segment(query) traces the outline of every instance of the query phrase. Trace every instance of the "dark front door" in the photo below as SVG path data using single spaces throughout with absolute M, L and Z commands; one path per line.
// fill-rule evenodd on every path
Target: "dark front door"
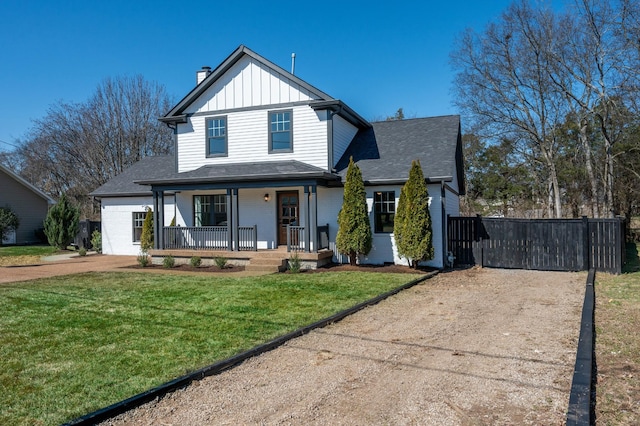
M 278 199 L 278 245 L 287 245 L 287 225 L 299 225 L 299 203 L 298 192 L 279 192 L 277 197 Z

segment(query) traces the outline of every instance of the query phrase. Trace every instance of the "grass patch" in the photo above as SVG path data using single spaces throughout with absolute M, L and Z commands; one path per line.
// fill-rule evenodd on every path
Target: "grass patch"
M 41 257 L 51 255 L 57 253 L 57 249 L 48 245 L 35 245 L 33 246 L 12 246 L 0 247 L 0 267 L 5 266 L 13 266 L 35 264 L 41 261 Z
M 0 287 L 0 383 L 0 424 L 37 425 L 59 424 L 129 397 L 189 372 L 236 354 L 394 288 L 413 279 L 414 275 L 359 272 L 345 272 L 299 275 L 272 275 L 242 278 L 181 276 L 115 272 L 82 274 L 4 285 Z
M 596 402 L 596 416 L 598 424 L 615 425 L 626 425 L 637 424 L 640 414 L 640 340 L 638 333 L 640 329 L 640 261 L 638 257 L 638 246 L 634 244 L 627 244 L 627 263 L 621 275 L 612 275 L 601 273 L 596 274 L 596 357 L 598 369 L 597 397 Z

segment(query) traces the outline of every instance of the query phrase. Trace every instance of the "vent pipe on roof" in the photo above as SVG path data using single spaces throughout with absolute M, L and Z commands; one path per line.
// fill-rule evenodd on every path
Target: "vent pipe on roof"
M 293 53 L 291 55 L 291 74 L 294 74 L 295 72 L 295 59 L 296 55 L 297 54 Z
M 207 66 L 203 66 L 202 69 L 197 71 L 196 73 L 196 77 L 197 85 L 201 83 L 211 72 L 211 67 Z

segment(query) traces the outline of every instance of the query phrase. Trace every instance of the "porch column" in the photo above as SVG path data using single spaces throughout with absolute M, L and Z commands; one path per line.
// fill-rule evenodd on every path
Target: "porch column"
M 313 248 L 313 252 L 318 252 L 318 241 L 317 218 L 317 188 L 316 184 L 311 186 L 310 201 L 310 209 L 311 207 L 310 216 L 311 220 L 310 225 L 311 241 Z
M 232 223 L 234 248 L 235 252 L 239 250 L 239 234 L 238 230 L 239 224 L 238 195 L 238 189 L 233 187 L 232 192 Z
M 231 203 L 232 195 L 232 190 L 227 188 L 226 193 L 227 219 L 227 250 L 229 251 L 233 250 L 233 246 L 232 225 L 232 201 Z
M 305 185 L 304 190 L 305 197 L 304 195 L 306 205 L 305 212 L 305 225 L 304 229 L 305 243 L 305 252 L 310 252 L 310 215 L 309 190 L 309 186 Z
M 159 194 L 158 201 L 159 199 L 158 214 L 158 233 L 154 234 L 158 241 L 158 245 L 160 249 L 164 249 L 164 221 L 165 223 L 164 216 L 164 192 L 159 190 Z
M 159 238 L 157 238 L 159 231 L 158 227 L 159 221 L 158 213 L 159 211 L 159 191 L 154 190 L 152 193 L 153 195 L 153 208 L 152 206 L 153 214 L 153 229 L 155 238 L 153 244 L 154 249 L 160 249 Z

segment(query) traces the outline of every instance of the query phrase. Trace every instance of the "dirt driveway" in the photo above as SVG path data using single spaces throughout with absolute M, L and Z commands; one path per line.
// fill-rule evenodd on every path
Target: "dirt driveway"
M 279 348 L 252 359 L 229 371 L 203 380 L 107 422 L 111 425 L 315 424 L 496 425 L 529 424 L 563 425 L 567 407 L 575 357 L 586 274 L 484 269 L 472 269 L 445 273 L 337 323 L 294 340 Z

